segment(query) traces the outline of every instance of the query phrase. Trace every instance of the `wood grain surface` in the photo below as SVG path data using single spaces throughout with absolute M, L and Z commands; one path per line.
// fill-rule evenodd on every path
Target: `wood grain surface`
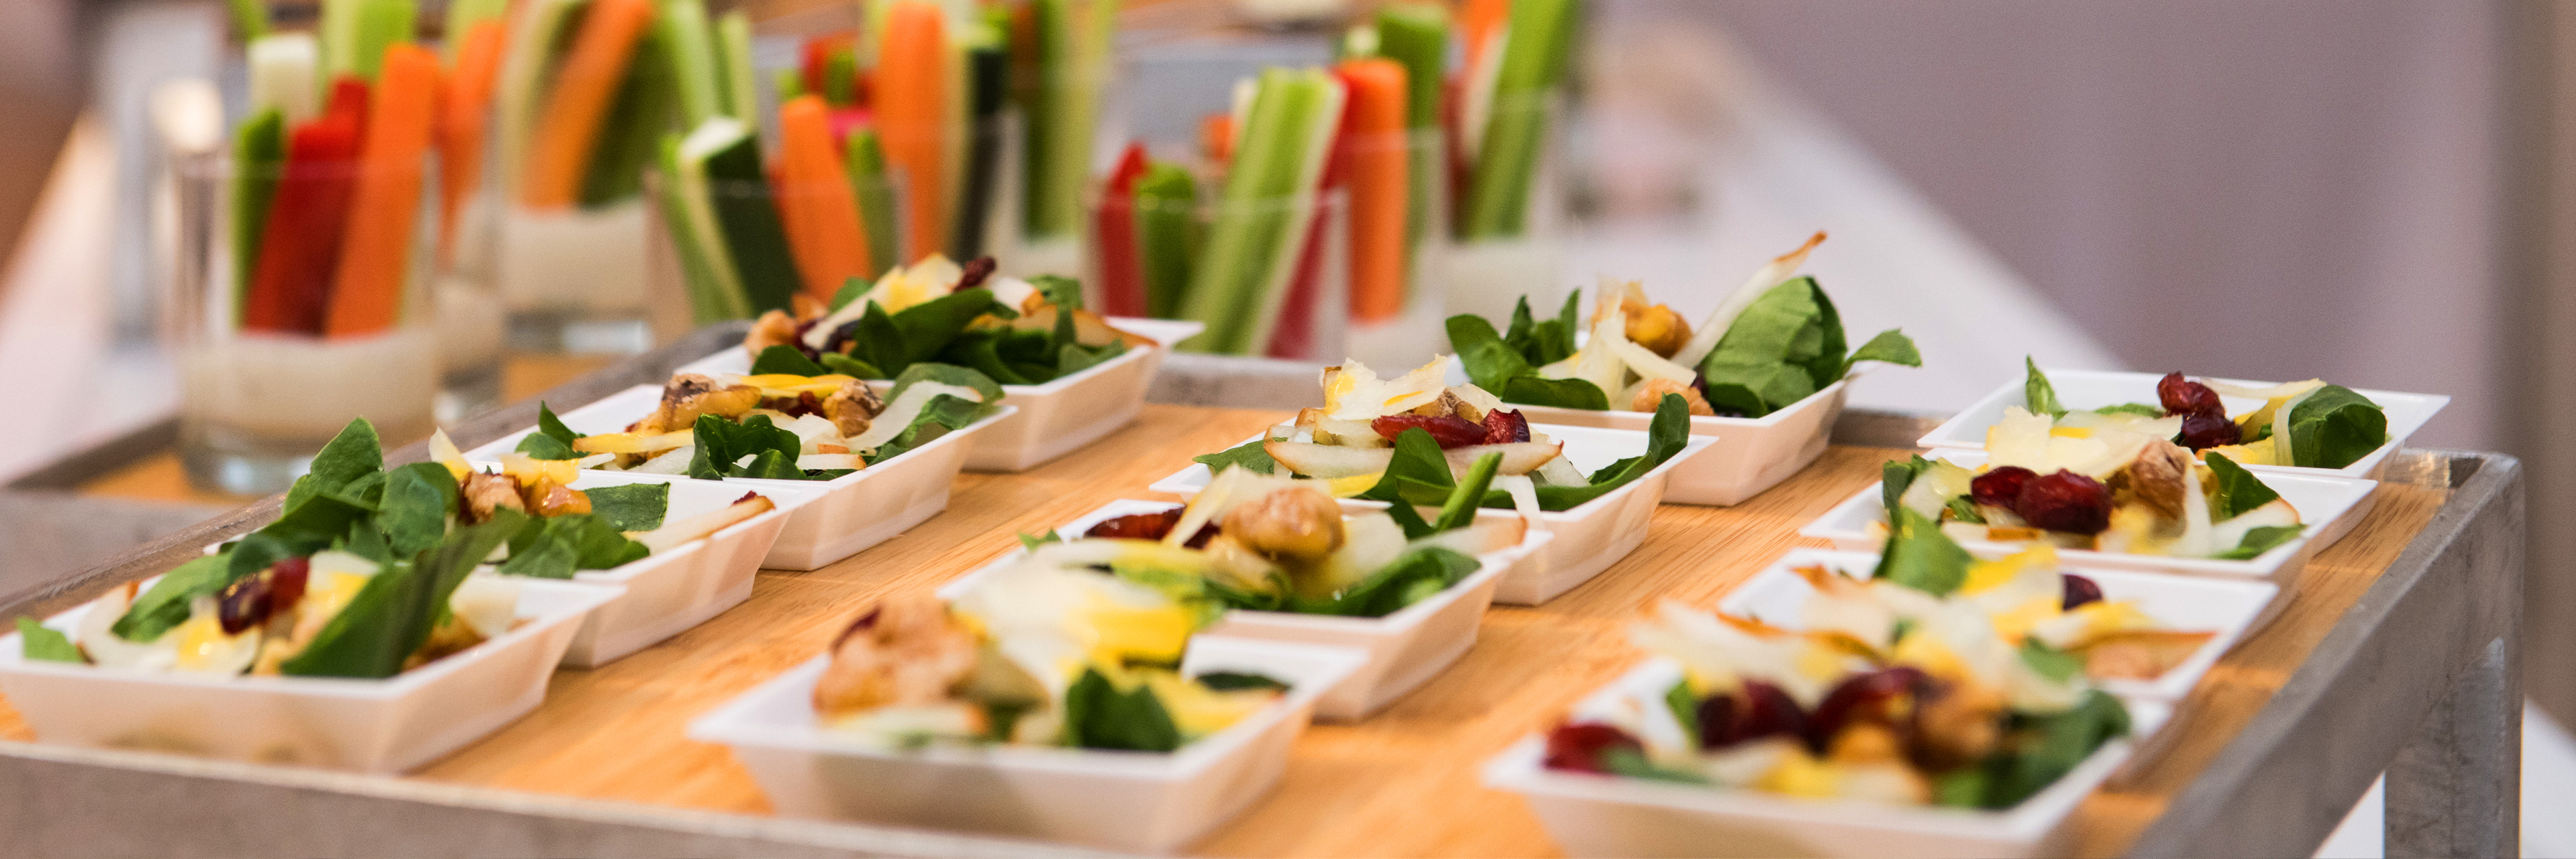
M 1474 650 L 1424 687 L 1362 724 L 1315 726 L 1299 740 L 1284 778 L 1269 796 L 1191 851 L 1222 856 L 1548 856 L 1559 852 L 1519 797 L 1481 786 L 1481 763 L 1520 737 L 1548 726 L 1570 703 L 1618 675 L 1642 656 L 1624 640 L 1626 624 L 1663 598 L 1703 607 L 1790 547 L 1820 544 L 1794 536 L 1795 529 L 1877 478 L 1880 463 L 1907 450 L 1835 446 L 1813 466 L 1751 502 L 1735 508 L 1660 507 L 1646 543 L 1603 574 L 1541 607 L 1490 610 Z M 962 475 L 945 514 L 873 549 L 814 572 L 761 572 L 750 601 L 690 631 L 599 670 L 558 672 L 544 705 L 530 716 L 412 776 L 425 781 L 757 814 L 770 810 L 755 783 L 724 749 L 684 739 L 687 722 L 822 650 L 847 619 L 888 594 L 927 591 L 1016 547 L 1013 534 L 1053 527 L 1113 498 L 1158 498 L 1144 486 L 1285 416 L 1275 412 L 1149 405 L 1137 424 L 1071 456 L 1022 475 Z M 2148 752 L 2079 808 L 2074 820 L 2086 855 L 2117 854 L 2253 715 L 2442 503 L 2444 489 L 2383 485 L 2375 508 L 2354 532 L 2311 562 L 2291 606 L 2212 669 Z M 0 738 L 33 739 L 13 713 L 0 706 Z

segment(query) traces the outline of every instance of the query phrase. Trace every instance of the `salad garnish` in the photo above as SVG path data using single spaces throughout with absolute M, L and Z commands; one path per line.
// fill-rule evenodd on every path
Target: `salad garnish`
M 1604 280 L 1585 343 L 1575 343 L 1581 290 L 1573 292 L 1553 320 L 1534 320 L 1526 296 L 1517 305 L 1507 331 L 1498 336 L 1488 320 L 1464 313 L 1447 320 L 1448 334 L 1472 381 L 1510 403 L 1594 410 L 1652 411 L 1666 393 L 1682 395 L 1694 416 L 1762 417 L 1799 401 L 1848 376 L 1861 360 L 1920 367 L 1922 361 L 1914 343 L 1895 328 L 1880 333 L 1856 350 L 1848 350 L 1839 313 L 1812 276 L 1790 277 L 1825 234 L 1820 231 L 1804 246 L 1762 268 L 1695 328 L 1665 304 L 1650 304 L 1638 282 Z
M 2032 360 L 2026 358 L 2026 414 L 2046 415 L 2056 427 L 2080 428 L 2108 424 L 2168 438 L 2199 455 L 2220 454 L 2238 464 L 2339 469 L 2357 462 L 2388 442 L 2385 412 L 2379 405 L 2355 391 L 2314 379 L 2258 389 L 2185 377 L 2180 371 L 2162 376 L 2157 385 L 2158 402 L 2117 404 L 2088 411 L 2070 410 L 2057 401 L 2053 386 Z M 2226 412 L 2221 395 L 2265 400 L 2264 406 L 2232 417 Z
M 1151 587 L 1115 577 L 1062 567 L 1034 554 L 995 572 L 949 604 L 926 597 L 888 599 L 859 616 L 831 645 L 829 665 L 816 683 L 812 699 L 822 725 L 884 746 L 909 749 L 938 745 L 1008 744 L 1167 752 L 1228 727 L 1277 700 L 1287 685 L 1263 676 L 1237 673 L 1183 675 L 1178 669 L 1190 639 L 1208 617 Z
M 678 374 L 667 384 L 657 409 L 622 432 L 584 435 L 572 431 L 541 402 L 538 429 L 502 458 L 505 467 L 536 468 L 528 463 L 570 463 L 564 467 L 689 476 L 700 479 L 750 478 L 827 481 L 886 461 L 993 414 L 1003 395 L 998 384 L 975 370 L 945 364 L 919 363 L 907 367 L 884 398 L 863 380 L 842 374 L 806 375 L 762 373 L 747 376 Z
M 666 524 L 667 484 L 572 489 L 569 463 L 542 463 L 488 474 L 471 470 L 442 432 L 431 439 L 434 461 L 385 468 L 374 428 L 362 418 L 354 421 L 317 456 L 313 469 L 290 490 L 285 511 L 275 522 L 170 571 L 148 590 L 133 582 L 94 601 L 73 637 L 20 618 L 27 658 L 147 671 L 218 675 L 290 675 L 383 679 L 505 634 L 519 623 L 517 577 L 569 578 L 580 569 L 610 569 L 706 536 L 775 507 L 755 492 L 718 511 Z
M 1261 438 L 1232 449 L 1193 458 L 1218 473 L 1231 467 L 1322 481 L 1333 496 L 1427 505 L 1445 504 L 1470 467 L 1485 454 L 1500 454 L 1498 475 L 1478 506 L 1521 509 L 1524 513 L 1568 510 L 1640 478 L 1682 450 L 1688 441 L 1688 407 L 1682 393 L 1666 394 L 1656 409 L 1645 454 L 1620 460 L 1587 476 L 1562 457 L 1562 443 L 1532 431 L 1526 418 L 1478 385 L 1446 386 L 1444 380 L 1451 357 L 1443 355 L 1399 377 L 1385 380 L 1356 360 L 1323 371 L 1324 407 L 1303 409 L 1294 424 L 1273 427 Z
M 969 367 L 1005 385 L 1041 384 L 1095 366 L 1149 340 L 1110 327 L 1103 318 L 1083 307 L 1079 280 L 1044 274 L 1028 281 L 994 276 L 994 260 L 982 256 L 962 267 L 936 254 L 908 268 L 898 267 L 871 284 L 854 279 L 832 300 L 828 311 L 795 318 L 774 309 L 758 318 L 744 342 L 754 359 L 753 374 L 843 375 L 864 379 L 896 378 L 917 364 L 937 362 Z

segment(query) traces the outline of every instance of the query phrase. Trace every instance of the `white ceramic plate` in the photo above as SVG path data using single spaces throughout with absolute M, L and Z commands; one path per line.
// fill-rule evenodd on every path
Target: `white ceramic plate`
M 2286 592 L 2294 590 L 2295 579 L 2306 559 L 2347 533 L 2367 512 L 2377 481 L 2273 472 L 2258 476 L 2298 512 L 2309 531 L 2250 560 L 2228 560 L 2171 557 L 2061 548 L 2060 554 L 2068 566 L 2270 579 Z M 1886 522 L 1880 485 L 1874 483 L 1799 530 L 1800 535 L 1828 540 L 1838 549 L 1873 553 L 1883 547 L 1884 536 L 1873 533 L 1872 525 Z M 1976 557 L 1991 559 L 2018 552 L 2025 544 L 1967 540 L 1960 544 Z M 1934 451 L 1929 458 L 1951 461 L 1973 470 L 1985 462 L 1985 452 L 1957 449 Z
M 2099 684 L 2104 690 L 2123 697 L 2144 697 L 2175 702 L 2189 693 L 2202 675 L 2229 649 L 2272 602 L 2280 589 L 2266 582 L 2175 576 L 2066 566 L 2063 572 L 2082 575 L 2100 585 L 2105 600 L 2130 600 L 2167 630 L 2217 632 L 2188 659 L 2151 681 L 2111 680 Z M 1863 579 L 1870 578 L 1880 557 L 1877 553 L 1802 548 L 1793 550 L 1727 594 L 1717 605 L 1723 613 L 1754 617 L 1781 628 L 1803 629 L 1802 611 L 1815 590 L 1795 569 L 1820 565 Z
M 1507 570 L 1496 588 L 1495 602 L 1514 605 L 1538 605 L 1594 576 L 1629 553 L 1644 540 L 1655 508 L 1660 502 L 1671 475 L 1713 444 L 1713 439 L 1693 435 L 1673 457 L 1633 482 L 1571 509 L 1541 513 L 1536 526 L 1554 537 L 1545 547 Z M 1563 456 L 1586 475 L 1625 458 L 1644 454 L 1648 435 L 1641 431 L 1533 424 L 1531 431 L 1564 442 Z M 1153 490 L 1192 498 L 1213 478 L 1206 464 L 1194 464 L 1149 486 Z M 1379 510 L 1386 506 L 1384 502 L 1342 498 L 1346 509 Z
M 1225 729 L 1168 754 L 1025 746 L 892 750 L 820 726 L 811 702 L 812 688 L 830 659 L 820 655 L 692 722 L 687 733 L 692 740 L 727 745 L 761 785 L 780 815 L 851 820 L 1073 843 L 1126 851 L 1167 851 L 1187 845 L 1245 808 L 1269 790 L 1284 769 L 1292 742 L 1307 725 L 1318 698 L 1359 667 L 1366 657 L 1348 649 L 1229 639 L 1206 639 L 1192 642 L 1182 670 L 1191 675 L 1218 670 L 1260 673 L 1292 684 L 1283 700 Z
M 1375 618 L 1327 616 L 1265 611 L 1233 611 L 1197 636 L 1281 641 L 1352 648 L 1368 653 L 1368 661 L 1318 700 L 1316 718 L 1340 721 L 1360 720 L 1427 682 L 1469 650 L 1476 640 L 1480 618 L 1492 601 L 1495 585 L 1506 569 L 1546 545 L 1551 535 L 1532 529 L 1519 545 L 1478 556 L 1480 569 L 1440 593 L 1389 615 Z M 1173 509 L 1169 503 L 1117 499 L 1056 530 L 1066 540 L 1078 539 L 1090 526 L 1115 517 Z M 941 586 L 938 596 L 953 601 L 977 581 L 1021 557 L 1016 552 Z M 1482 511 L 1479 517 L 1515 515 L 1505 511 Z
M 398 773 L 417 768 L 481 738 L 534 709 L 542 701 L 551 677 L 587 613 L 619 597 L 620 587 L 520 578 L 519 625 L 505 634 L 422 667 L 382 680 L 272 676 L 222 678 L 119 670 L 24 659 L 20 634 L 0 635 L 0 689 L 44 744 L 159 750 L 237 761 L 290 764 L 373 773 Z M 44 625 L 71 636 L 91 606 L 84 605 L 49 618 Z
M 817 489 L 821 494 L 793 510 L 760 566 L 774 569 L 811 570 L 856 553 L 909 529 L 943 510 L 972 437 L 1012 417 L 1016 410 L 1006 405 L 992 415 L 889 460 L 829 481 L 734 479 L 701 482 L 742 486 L 746 491 Z M 585 435 L 618 432 L 654 411 L 660 401 L 660 385 L 640 385 L 559 415 L 568 428 Z M 534 430 L 531 426 L 464 453 L 469 462 L 491 465 Z M 691 481 L 684 476 L 630 475 L 670 481 Z
M 1545 770 L 1543 737 L 1531 735 L 1488 762 L 1483 771 L 1486 785 L 1521 794 L 1565 853 L 1575 856 L 1840 856 L 1905 857 L 1968 856 L 2011 857 L 2066 854 L 2073 847 L 2063 826 L 2067 813 L 2132 754 L 2133 740 L 2108 742 L 2055 783 L 2009 810 L 1993 811 L 1888 805 L 1855 801 L 1800 799 L 1747 790 Z M 1676 663 L 1658 657 L 1643 664 L 1586 701 L 1592 707 L 1621 697 L 1644 698 L 1656 705 L 1681 671 Z M 2127 701 L 2135 737 L 2151 735 L 2169 716 L 2169 707 L 2152 701 Z
M 2248 470 L 2354 478 L 2378 478 L 2389 456 L 2449 402 L 2449 396 L 2353 389 L 2382 407 L 2387 419 L 2388 442 L 2365 457 L 2341 469 L 2248 465 Z M 2132 372 L 2066 370 L 2044 370 L 2063 407 L 2085 410 L 2126 403 L 2158 404 L 2156 385 L 2164 374 Z M 2007 407 L 2028 407 L 2021 378 L 2015 378 L 1917 440 L 1922 447 L 1983 450 L 1987 429 L 2000 421 Z M 2222 396 L 2222 402 L 2232 416 L 2263 407 L 2263 400 Z M 2217 379 L 2223 383 L 2252 387 L 2269 387 L 2278 383 Z
M 571 486 L 576 489 L 649 482 L 665 483 L 671 487 L 665 523 L 724 509 L 747 492 L 759 492 L 777 507 L 701 539 L 612 569 L 577 572 L 574 580 L 623 587 L 624 595 L 590 612 L 564 654 L 563 665 L 578 668 L 598 667 L 687 630 L 744 601 L 750 594 L 757 569 L 795 509 L 823 495 L 818 483 L 813 488 L 765 485 L 792 481 L 767 481 L 757 489 L 724 485 L 732 481 L 672 480 L 585 469 Z
M 1689 421 L 1691 435 L 1715 439 L 1710 448 L 1674 470 L 1664 493 L 1665 503 L 1732 507 L 1759 494 L 1811 464 L 1828 446 L 1830 432 L 1846 401 L 1847 382 L 1839 382 L 1761 418 L 1693 416 Z M 1644 432 L 1651 426 L 1652 412 L 1603 411 L 1508 404 L 1504 407 L 1521 410 L 1531 423 L 1608 428 Z
M 966 457 L 964 470 L 982 472 L 1018 472 L 1032 468 L 1092 443 L 1132 421 L 1141 410 L 1144 397 L 1172 343 L 1198 333 L 1205 326 L 1195 321 L 1110 318 L 1112 327 L 1147 338 L 1158 345 L 1131 349 L 1104 363 L 1040 385 L 1003 385 L 1003 405 L 1020 409 L 1018 416 L 999 422 L 976 438 Z M 752 357 L 742 348 L 730 347 L 680 368 L 680 372 L 744 374 L 749 371 Z M 871 382 L 882 391 L 892 382 Z

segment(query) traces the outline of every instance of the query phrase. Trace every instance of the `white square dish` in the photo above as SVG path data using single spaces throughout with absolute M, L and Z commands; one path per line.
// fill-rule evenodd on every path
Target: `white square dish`
M 2270 605 L 2280 589 L 2265 582 L 2082 568 L 2069 565 L 2062 572 L 2083 575 L 2100 586 L 2104 600 L 2135 600 L 2142 611 L 2170 630 L 2218 633 L 2185 660 L 2153 680 L 2105 680 L 2098 685 L 2107 692 L 2124 697 L 2179 701 Z M 1783 628 L 1804 629 L 1801 612 L 1815 590 L 1795 569 L 1820 565 L 1863 579 L 1870 578 L 1880 557 L 1877 553 L 1796 548 L 1728 593 L 1717 605 L 1722 613 L 1753 617 Z
M 665 522 L 677 521 L 722 509 L 747 492 L 759 492 L 777 507 L 699 540 L 608 570 L 586 570 L 575 573 L 574 581 L 620 586 L 624 594 L 588 614 L 564 655 L 563 666 L 585 669 L 603 665 L 693 627 L 743 602 L 750 595 L 756 572 L 794 510 L 821 496 L 821 489 L 765 485 L 792 481 L 764 481 L 761 487 L 726 486 L 732 481 L 677 480 L 586 470 L 570 485 L 575 489 L 652 482 L 671 486 Z
M 1838 381 L 1816 393 L 1761 418 L 1693 416 L 1689 420 L 1691 435 L 1716 439 L 1709 449 L 1674 470 L 1664 493 L 1663 503 L 1729 507 L 1754 497 L 1811 464 L 1828 446 L 1831 430 L 1846 402 L 1848 381 Z M 1507 408 L 1518 409 L 1533 423 L 1646 431 L 1654 415 L 1649 412 L 1605 411 L 1507 404 Z
M 1629 857 L 1733 856 L 2014 857 L 2066 854 L 2073 846 L 2063 825 L 2070 810 L 2132 755 L 2135 739 L 2107 742 L 2055 783 L 2008 810 L 1992 811 L 1794 798 L 1746 790 L 1544 769 L 1544 737 L 1531 736 L 1505 750 L 1483 767 L 1485 785 L 1521 794 L 1567 855 Z M 1658 657 L 1644 663 L 1592 697 L 1593 701 L 1643 695 L 1654 701 L 1679 677 L 1679 665 Z M 2151 735 L 2171 715 L 2168 706 L 2153 701 L 2123 701 L 2130 711 L 2134 738 Z
M 773 569 L 812 570 L 856 553 L 921 523 L 945 509 L 951 485 L 974 435 L 1012 417 L 1016 410 L 1006 405 L 996 413 L 889 460 L 825 482 L 734 478 L 706 483 L 739 484 L 747 490 L 802 489 L 820 493 L 792 511 L 760 566 Z M 660 401 L 661 386 L 639 385 L 559 415 L 567 427 L 580 434 L 613 433 L 650 414 Z M 470 463 L 491 464 L 535 430 L 531 426 L 464 453 Z M 632 475 L 651 479 L 686 481 L 693 479 L 679 476 Z
M 1012 745 L 895 751 L 828 730 L 817 722 L 811 692 L 830 657 L 817 657 L 746 693 L 689 725 L 690 739 L 729 746 L 783 816 L 841 819 L 1081 844 L 1114 850 L 1160 852 L 1188 845 L 1266 794 L 1284 770 L 1292 742 L 1308 724 L 1318 697 L 1360 666 L 1365 656 L 1348 649 L 1229 639 L 1193 640 L 1183 664 L 1187 675 L 1220 670 L 1262 673 L 1292 685 L 1282 700 L 1226 728 L 1168 754 Z
M 620 595 L 619 587 L 521 578 L 518 627 L 488 641 L 397 676 L 378 680 L 282 676 L 214 677 L 128 671 L 25 659 L 19 633 L 0 636 L 0 690 L 43 743 L 100 748 L 148 749 L 230 760 L 388 774 L 412 770 L 483 737 L 536 708 L 585 615 Z M 45 625 L 70 635 L 91 607 L 83 605 L 45 620 Z
M 1441 592 L 1387 616 L 1371 618 L 1237 610 L 1197 634 L 1198 638 L 1217 637 L 1289 642 L 1352 648 L 1367 653 L 1368 661 L 1318 700 L 1317 719 L 1355 722 L 1414 690 L 1444 670 L 1474 645 L 1482 614 L 1491 603 L 1498 579 L 1516 563 L 1542 548 L 1553 538 L 1543 531 L 1530 530 L 1519 545 L 1478 556 L 1479 570 Z M 1056 530 L 1065 540 L 1075 539 L 1093 525 L 1110 518 L 1171 509 L 1169 503 L 1117 499 Z M 937 593 L 943 599 L 955 599 L 983 577 L 1020 557 L 1016 552 L 943 585 Z M 1481 511 L 1479 516 L 1515 516 L 1507 511 Z
M 1513 605 L 1538 605 L 1591 578 L 1635 549 L 1645 539 L 1655 507 L 1660 503 L 1671 475 L 1714 443 L 1710 437 L 1693 436 L 1668 460 L 1631 483 L 1568 510 L 1541 513 L 1534 526 L 1553 535 L 1549 544 L 1507 570 L 1497 586 L 1494 602 Z M 1646 432 L 1531 423 L 1531 431 L 1564 442 L 1563 455 L 1586 475 L 1624 458 L 1642 455 L 1648 449 Z M 1152 484 L 1149 489 L 1190 498 L 1206 486 L 1213 476 L 1205 464 L 1197 463 Z M 1346 509 L 1383 510 L 1385 502 L 1342 498 Z
M 2380 406 L 2386 415 L 2389 441 L 2370 454 L 2341 469 L 2262 465 L 2246 465 L 2252 471 L 2377 479 L 2391 454 L 2450 401 L 2449 396 L 2353 389 Z M 2044 370 L 2062 405 L 2071 409 L 2092 409 L 2126 403 L 2157 404 L 2156 385 L 2163 373 L 2067 370 Z M 1987 429 L 2000 421 L 2007 407 L 2028 407 L 2022 380 L 2016 379 L 1976 402 L 1917 441 L 1922 447 L 1983 450 Z M 2222 395 L 2221 399 L 2231 415 L 2262 407 L 2263 401 Z M 2250 387 L 2268 387 L 2277 383 L 2222 379 L 2212 381 Z
M 2068 566 L 2270 579 L 2286 593 L 2295 591 L 2295 578 L 2307 559 L 2348 532 L 2369 511 L 2377 481 L 2273 472 L 2259 476 L 2298 512 L 2310 530 L 2250 560 L 2222 560 L 2061 549 L 2060 554 Z M 1873 553 L 1883 547 L 1884 535 L 1872 534 L 1872 525 L 1886 522 L 1880 484 L 1874 483 L 1799 530 L 1800 535 L 1828 540 L 1839 550 Z M 1960 544 L 1978 558 L 1991 559 L 2021 551 L 2023 544 L 1966 540 Z M 1933 451 L 1929 458 L 1951 461 L 1972 470 L 1986 462 L 1985 452 L 1953 449 Z
M 1134 348 L 1094 367 L 1039 385 L 1002 385 L 1005 406 L 1019 409 L 1019 416 L 999 422 L 978 437 L 966 455 L 965 471 L 1014 473 L 1036 467 L 1096 441 L 1132 421 L 1141 410 L 1144 397 L 1172 343 L 1198 333 L 1205 326 L 1195 321 L 1109 318 L 1111 326 L 1152 340 L 1156 345 Z M 681 372 L 748 374 L 752 358 L 741 348 L 728 348 L 679 368 Z M 892 383 L 871 382 L 882 391 Z

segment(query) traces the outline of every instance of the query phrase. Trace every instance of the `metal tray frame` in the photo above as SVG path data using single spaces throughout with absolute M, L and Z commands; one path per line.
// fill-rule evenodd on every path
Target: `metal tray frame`
M 2520 640 L 2524 518 L 2523 479 L 2519 461 L 2500 454 L 2409 450 L 2393 459 L 2387 482 L 2449 487 L 2447 502 L 2259 713 L 2129 848 L 2135 856 L 2309 855 L 2383 770 L 2387 778 L 2387 855 L 2514 855 L 2519 852 Z M 0 840 L 12 854 L 58 856 L 416 855 L 757 856 L 950 855 L 1089 855 L 1064 847 L 924 831 L 612 802 L 160 754 L 0 742 Z M 175 565 L 206 544 L 247 530 L 275 516 L 281 499 L 274 496 L 195 525 L 57 581 L 0 591 L 0 617 L 51 613 Z M 739 323 L 702 329 L 668 346 L 555 388 L 544 399 L 571 407 L 637 384 L 662 382 L 675 367 L 740 341 Z M 1939 417 L 1854 410 L 1834 428 L 1837 443 L 1906 448 Z M 523 403 L 471 420 L 453 435 L 468 448 L 534 422 L 535 404 Z M 1228 389 L 1203 377 L 1157 388 L 1157 400 L 1196 400 Z M 1312 371 L 1256 365 L 1246 370 L 1268 380 Z M 389 452 L 396 463 L 426 459 L 424 443 Z

